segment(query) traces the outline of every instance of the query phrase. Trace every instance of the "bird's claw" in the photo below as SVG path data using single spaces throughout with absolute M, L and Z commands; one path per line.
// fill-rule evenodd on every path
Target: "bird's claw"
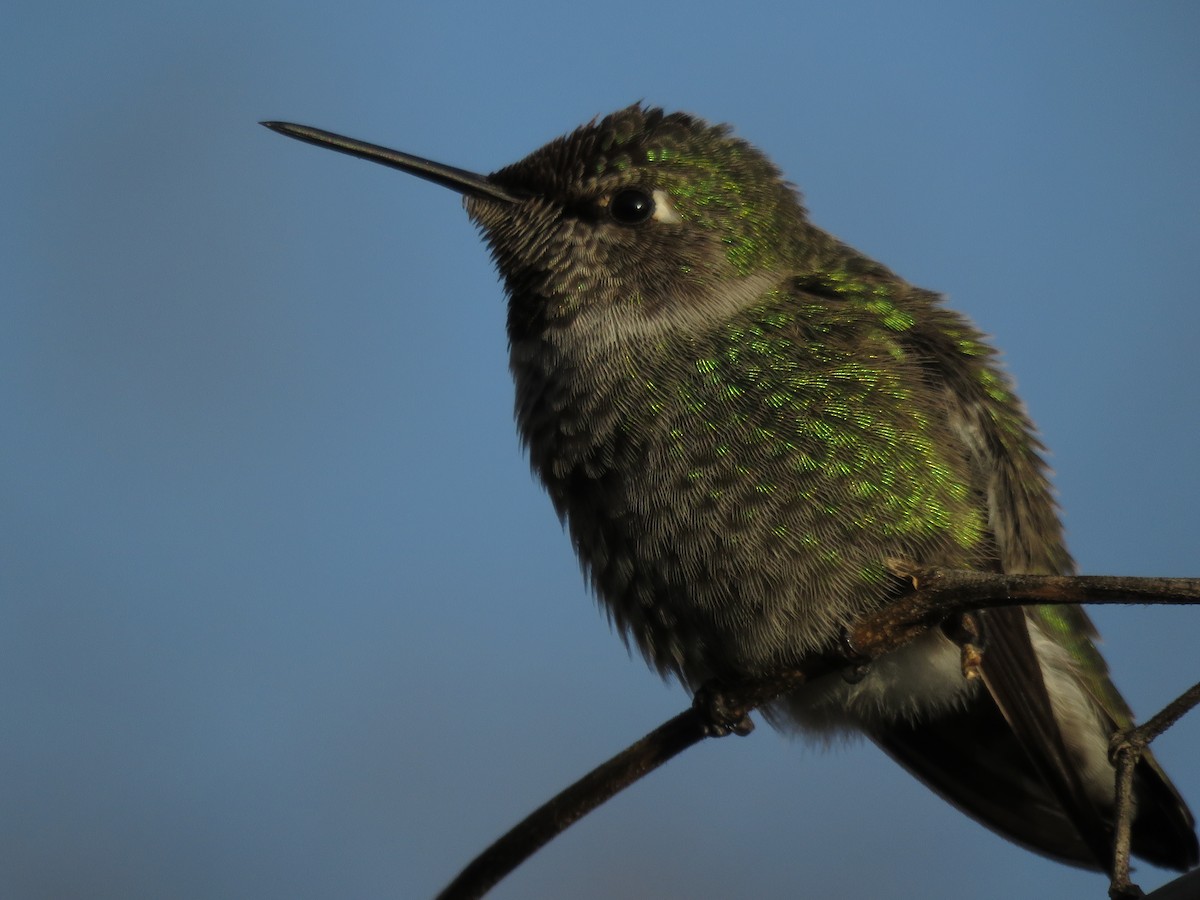
M 838 639 L 837 652 L 848 664 L 841 672 L 843 679 L 850 684 L 856 684 L 862 681 L 871 671 L 872 659 L 864 655 L 858 650 L 850 630 L 847 626 L 842 626 Z
M 706 734 L 711 737 L 721 737 L 731 734 L 746 736 L 754 730 L 754 723 L 750 716 L 726 689 L 718 683 L 710 682 L 702 686 L 696 693 L 693 700 L 693 707 L 704 717 Z
M 973 680 L 981 677 L 981 669 L 984 657 L 984 648 L 985 640 L 983 624 L 979 617 L 971 613 L 962 613 L 944 621 L 941 626 L 943 633 L 959 647 L 961 652 L 960 663 L 963 677 L 968 680 Z

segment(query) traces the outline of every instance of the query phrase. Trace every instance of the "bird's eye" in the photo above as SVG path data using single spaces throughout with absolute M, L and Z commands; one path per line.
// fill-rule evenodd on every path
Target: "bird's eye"
M 609 203 L 609 212 L 613 219 L 620 224 L 633 225 L 643 223 L 653 216 L 655 212 L 655 203 L 653 197 L 643 190 L 630 188 L 621 190 L 614 194 Z

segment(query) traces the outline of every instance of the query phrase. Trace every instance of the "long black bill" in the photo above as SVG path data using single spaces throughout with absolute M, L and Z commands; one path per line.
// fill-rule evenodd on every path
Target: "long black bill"
M 467 195 L 484 197 L 510 203 L 520 202 L 522 197 L 496 184 L 486 177 L 475 173 L 312 127 L 277 121 L 265 121 L 259 123 L 279 133 L 321 147 L 331 149 L 400 170 Z

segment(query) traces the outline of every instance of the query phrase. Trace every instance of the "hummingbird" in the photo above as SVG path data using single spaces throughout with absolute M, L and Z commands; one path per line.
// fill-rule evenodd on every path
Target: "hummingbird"
M 1039 438 L 994 350 L 967 317 L 810 222 L 799 194 L 767 156 L 723 126 L 638 103 L 592 121 L 487 176 L 307 126 L 264 121 L 278 133 L 405 171 L 460 193 L 504 280 L 516 423 L 531 463 L 567 530 L 586 577 L 616 630 L 660 673 L 694 691 L 714 678 L 729 682 L 768 677 L 834 647 L 850 623 L 897 600 L 902 589 L 888 562 L 1010 573 L 1073 573 Z M 1111 869 L 1115 777 L 1108 741 L 1134 721 L 1093 642 L 1095 630 L 1081 608 L 1027 606 L 976 613 L 983 635 L 979 678 L 964 678 L 961 648 L 938 628 L 875 661 L 861 678 L 820 678 L 784 696 L 765 711 L 774 726 L 814 736 L 862 733 L 938 794 L 992 830 L 1035 852 L 1081 868 Z M 1185 871 L 1199 862 L 1193 815 L 1149 752 L 1136 765 L 1132 852 L 1156 865 Z

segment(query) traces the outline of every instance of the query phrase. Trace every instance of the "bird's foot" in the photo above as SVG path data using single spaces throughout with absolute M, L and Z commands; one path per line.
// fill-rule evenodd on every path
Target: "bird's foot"
M 741 736 L 749 735 L 756 727 L 747 710 L 747 706 L 740 698 L 742 692 L 739 688 L 714 679 L 703 684 L 693 697 L 693 708 L 704 717 L 706 724 L 706 733 L 712 737 L 722 737 L 732 733 Z
M 842 678 L 849 684 L 856 684 L 860 682 L 870 673 L 873 660 L 859 651 L 851 631 L 848 627 L 842 626 L 837 643 L 836 653 L 848 664 L 841 671 Z
M 982 622 L 978 616 L 972 613 L 962 613 L 945 620 L 941 626 L 943 633 L 961 649 L 961 668 L 964 679 L 971 680 L 981 677 L 981 670 L 984 654 L 985 636 Z

